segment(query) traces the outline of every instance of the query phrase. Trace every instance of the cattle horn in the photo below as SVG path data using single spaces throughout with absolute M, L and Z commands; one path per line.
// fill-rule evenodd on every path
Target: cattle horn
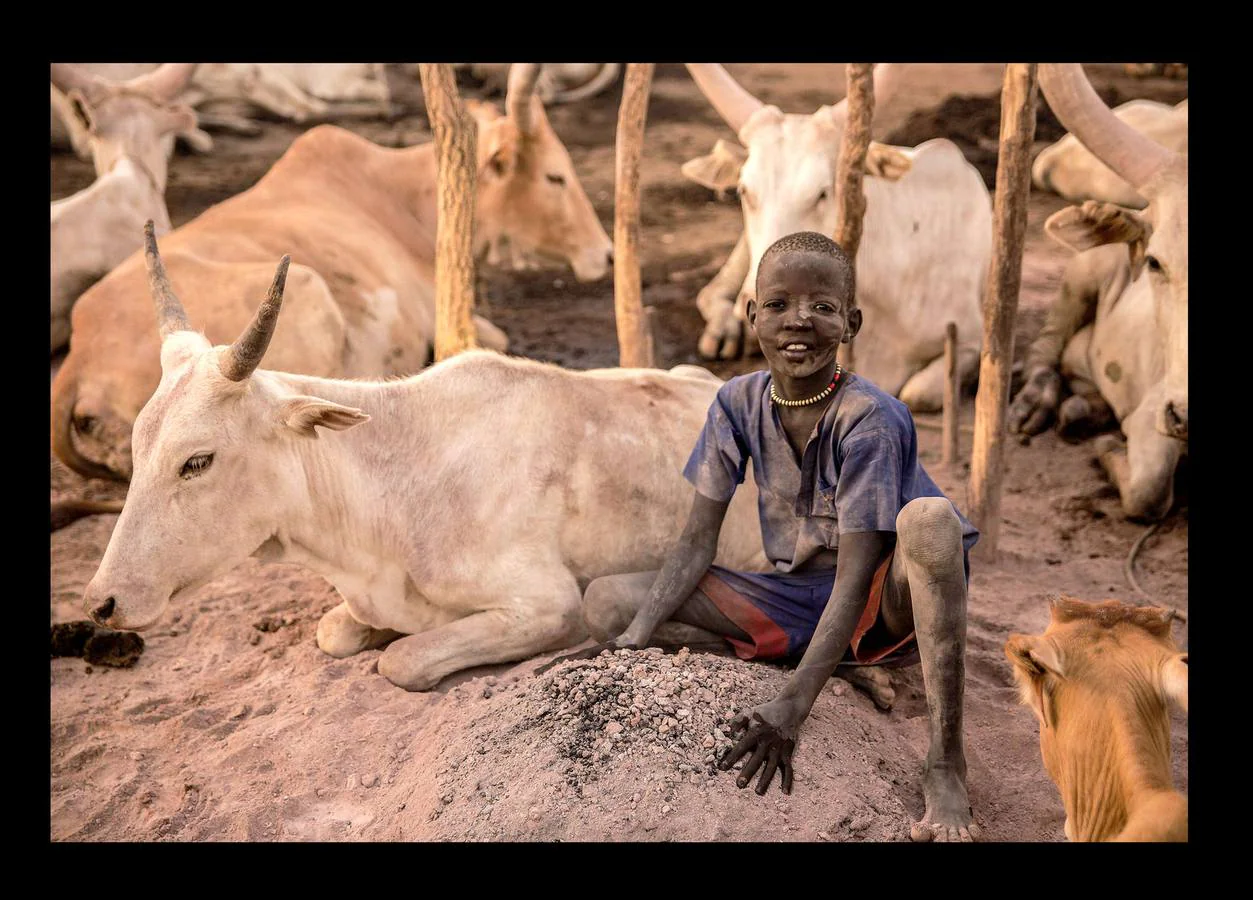
M 267 349 L 273 334 L 281 307 L 286 278 L 291 257 L 284 254 L 279 263 L 268 295 L 241 336 L 221 354 L 220 365 L 223 375 L 231 381 L 241 381 L 248 377 L 259 365 Z
M 1179 157 L 1117 118 L 1096 93 L 1080 64 L 1044 64 L 1039 69 L 1040 85 L 1049 105 L 1061 123 L 1080 143 L 1142 194 L 1147 183 L 1164 168 L 1177 161 Z
M 198 63 L 166 63 L 150 73 L 130 79 L 126 84 L 129 88 L 143 92 L 163 103 L 171 102 L 186 86 L 198 67 Z
M 68 94 L 74 90 L 78 90 L 89 98 L 95 93 L 100 92 L 105 86 L 105 82 L 96 76 L 71 64 L 66 63 L 58 64 L 53 62 L 50 66 L 50 81 L 63 93 Z
M 737 134 L 750 117 L 764 105 L 734 80 L 720 64 L 684 64 L 700 90 L 722 118 Z
M 541 64 L 535 63 L 513 63 L 509 71 L 506 98 L 506 110 L 508 115 L 515 123 L 522 134 L 529 135 L 533 134 L 534 124 L 531 113 L 531 101 L 540 72 Z
M 890 90 L 894 83 L 898 64 L 888 63 L 873 64 L 872 73 L 872 82 L 875 108 L 880 108 L 887 100 L 890 95 Z M 846 96 L 830 107 L 830 116 L 838 124 L 842 125 L 847 114 L 848 102 L 848 97 Z
M 190 328 L 185 312 L 173 290 L 159 254 L 155 236 L 153 220 L 149 219 L 144 226 L 145 244 L 145 262 L 148 274 L 150 291 L 156 307 L 159 330 L 163 340 L 175 331 L 186 330 Z

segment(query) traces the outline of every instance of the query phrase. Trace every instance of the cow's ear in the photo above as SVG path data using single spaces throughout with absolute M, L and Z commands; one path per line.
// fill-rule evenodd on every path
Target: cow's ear
M 1124 243 L 1128 246 L 1133 278 L 1138 276 L 1145 259 L 1145 249 L 1153 229 L 1149 220 L 1133 211 L 1110 203 L 1089 200 L 1078 206 L 1069 206 L 1050 216 L 1045 225 L 1046 234 L 1076 252 L 1111 243 Z
M 485 126 L 480 122 L 478 137 L 478 173 L 480 177 L 491 178 L 505 178 L 515 169 L 519 136 L 517 126 L 507 117 L 499 117 Z
M 1163 692 L 1166 698 L 1175 702 L 1186 714 L 1188 710 L 1188 653 L 1182 653 L 1172 656 L 1163 667 L 1162 678 Z
M 1055 644 L 1045 636 L 1011 634 L 1005 648 L 1007 656 L 1014 667 L 1013 673 L 1020 689 L 1021 701 L 1034 711 L 1044 727 L 1055 726 L 1051 712 L 1046 703 L 1050 679 L 1061 679 L 1063 675 L 1062 665 Z
M 370 420 L 370 416 L 360 410 L 306 395 L 287 398 L 281 405 L 279 411 L 279 420 L 289 428 L 306 437 L 317 437 L 316 427 L 320 426 L 338 431 L 344 430 Z
M 738 184 L 741 168 L 748 155 L 746 150 L 737 144 L 719 138 L 710 154 L 687 161 L 681 167 L 681 173 L 690 180 L 721 194 L 733 188 Z
M 869 145 L 865 162 L 865 173 L 891 181 L 897 181 L 906 174 L 912 166 L 912 159 L 896 147 L 871 141 Z

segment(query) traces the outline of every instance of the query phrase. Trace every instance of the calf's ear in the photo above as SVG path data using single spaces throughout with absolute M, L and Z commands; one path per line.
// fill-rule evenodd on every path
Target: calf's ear
M 303 436 L 317 438 L 315 427 L 320 426 L 338 431 L 344 430 L 370 420 L 370 416 L 359 409 L 343 406 L 332 402 L 309 396 L 296 396 L 283 401 L 279 410 L 279 420 L 285 425 Z
M 1181 653 L 1173 656 L 1168 660 L 1163 669 L 1162 676 L 1163 693 L 1168 700 L 1173 700 L 1186 714 L 1188 710 L 1188 653 Z
M 1046 683 L 1050 678 L 1061 679 L 1063 674 L 1060 658 L 1055 644 L 1045 636 L 1011 634 L 1005 648 L 1006 654 L 1014 667 L 1014 676 L 1019 686 L 1021 701 L 1034 711 L 1043 726 L 1055 726 L 1052 715 L 1045 705 Z

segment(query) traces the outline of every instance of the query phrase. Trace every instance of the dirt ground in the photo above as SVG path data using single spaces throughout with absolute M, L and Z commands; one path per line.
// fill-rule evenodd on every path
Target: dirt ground
M 736 790 L 732 774 L 711 771 L 707 759 L 731 713 L 771 697 L 787 679 L 786 668 L 697 653 L 674 657 L 643 653 L 534 677 L 544 658 L 460 673 L 427 693 L 404 693 L 376 674 L 377 650 L 342 661 L 323 656 L 313 641 L 318 618 L 337 602 L 327 582 L 297 567 L 249 561 L 169 611 L 133 668 L 94 667 L 75 657 L 50 660 L 50 837 L 55 840 L 905 840 L 923 806 L 918 777 L 927 748 L 926 703 L 918 667 L 892 670 L 898 699 L 889 713 L 838 678 L 822 694 L 800 736 L 793 795 Z M 1122 520 L 1115 490 L 1102 477 L 1089 444 L 1067 444 L 1051 433 L 1008 446 L 999 561 L 974 565 L 970 590 L 966 695 L 966 739 L 972 804 L 989 841 L 1062 841 L 1063 806 L 1041 763 L 1035 719 L 1017 700 L 1003 646 L 1010 632 L 1039 632 L 1047 624 L 1047 595 L 1139 600 L 1123 578 L 1124 560 L 1145 527 Z M 679 65 L 658 66 L 650 103 L 641 181 L 644 302 L 655 308 L 658 364 L 700 363 L 694 348 L 703 323 L 692 301 L 739 237 L 740 209 L 682 178 L 680 164 L 732 136 Z M 557 270 L 541 273 L 485 273 L 486 315 L 508 333 L 513 352 L 581 369 L 617 364 L 611 277 L 586 285 Z M 877 110 L 875 137 L 903 143 L 950 136 L 990 180 L 994 172 L 1000 66 L 917 65 L 896 95 Z M 210 156 L 176 155 L 166 196 L 175 227 L 255 183 L 303 127 L 273 121 L 257 139 L 218 135 Z M 581 104 L 554 108 L 549 113 L 607 230 L 612 233 L 614 134 L 620 88 Z M 79 600 L 103 554 L 116 516 L 83 519 L 51 537 L 50 606 L 53 623 L 82 619 Z M 1043 236 L 1043 221 L 1065 203 L 1052 195 L 1032 193 L 1016 340 L 1018 358 L 1036 335 L 1068 254 Z M 789 112 L 808 112 L 843 95 L 843 65 L 734 65 L 728 68 L 756 96 Z M 1184 491 L 1180 506 L 1139 554 L 1139 582 L 1157 601 L 1188 610 L 1188 518 Z M 340 122 L 380 143 L 408 144 L 431 139 L 416 80 L 394 66 L 388 74 L 404 114 L 393 121 Z M 1126 77 L 1116 65 L 1087 67 L 1107 102 L 1146 97 L 1173 103 L 1187 95 L 1187 81 Z M 601 682 L 652 697 L 655 727 L 613 725 L 593 703 L 591 671 Z M 939 430 L 919 429 L 922 462 L 947 494 L 965 510 L 968 463 L 948 472 L 939 466 Z M 122 497 L 120 485 L 81 479 L 51 459 L 51 497 Z M 51 155 L 52 200 L 90 184 L 90 167 L 69 154 Z M 1187 791 L 1187 721 L 1171 719 L 1176 784 Z M 708 365 L 722 378 L 761 367 L 759 359 Z M 1043 109 L 1039 137 L 1052 141 L 1059 133 Z M 973 421 L 973 397 L 965 398 L 964 422 Z

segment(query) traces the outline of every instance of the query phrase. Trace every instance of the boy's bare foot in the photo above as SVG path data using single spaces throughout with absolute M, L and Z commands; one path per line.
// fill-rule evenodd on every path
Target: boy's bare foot
M 966 789 L 964 776 L 952 767 L 944 764 L 928 765 L 924 780 L 924 795 L 927 808 L 922 819 L 911 827 L 911 839 L 916 842 L 972 842 L 981 839 L 981 829 L 975 824 Z

